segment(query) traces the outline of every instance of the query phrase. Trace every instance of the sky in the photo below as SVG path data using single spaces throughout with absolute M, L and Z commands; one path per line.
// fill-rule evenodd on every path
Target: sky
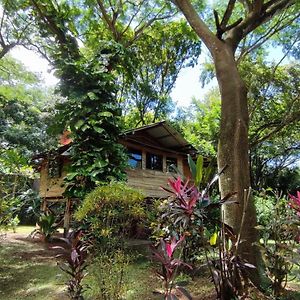
M 180 106 L 187 106 L 190 104 L 193 97 L 199 100 L 203 99 L 208 91 L 217 86 L 217 82 L 214 78 L 209 84 L 202 88 L 200 81 L 200 72 L 201 62 L 202 64 L 207 56 L 205 49 L 200 56 L 198 64 L 193 69 L 192 67 L 181 69 L 174 88 L 171 94 L 172 99 Z M 34 52 L 19 46 L 14 48 L 11 52 L 11 55 L 22 62 L 28 69 L 40 75 L 40 79 L 43 80 L 46 86 L 53 86 L 59 81 L 54 75 L 54 71 L 48 63 L 48 61 Z M 279 60 L 283 54 L 280 48 L 275 48 L 270 51 L 269 56 L 269 60 Z
M 205 57 L 204 54 L 200 57 L 198 65 L 194 67 L 185 68 L 180 72 L 178 77 L 174 88 L 171 94 L 172 99 L 180 106 L 188 106 L 191 102 L 192 98 L 201 99 L 209 90 L 212 86 L 216 86 L 216 81 L 213 81 L 208 85 L 203 88 L 202 87 L 199 79 L 200 75 L 200 64 L 204 61 Z M 44 81 L 45 85 L 49 86 L 53 86 L 58 83 L 58 79 L 54 75 L 54 71 L 48 63 L 48 61 L 37 54 L 22 47 L 15 47 L 11 52 L 12 56 L 20 61 L 31 71 L 39 74 L 40 79 Z

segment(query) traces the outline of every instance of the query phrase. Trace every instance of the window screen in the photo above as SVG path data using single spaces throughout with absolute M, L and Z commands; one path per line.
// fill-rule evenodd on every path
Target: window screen
M 160 155 L 149 153 L 147 153 L 146 156 L 146 167 L 147 169 L 163 171 L 163 157 Z
M 174 165 L 177 169 L 177 158 L 171 157 L 167 157 L 166 160 L 167 172 L 176 172 L 176 169 L 174 169 Z

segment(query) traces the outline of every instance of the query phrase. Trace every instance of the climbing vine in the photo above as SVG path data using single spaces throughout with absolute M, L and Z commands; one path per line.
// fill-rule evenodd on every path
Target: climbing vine
M 96 51 L 90 52 L 79 48 L 78 41 L 70 30 L 73 21 L 66 12 L 70 8 L 64 7 L 57 9 L 51 1 L 47 1 L 42 5 L 37 1 L 31 0 L 31 5 L 43 42 L 51 42 L 51 47 L 44 47 L 56 70 L 56 74 L 61 79 L 57 90 L 65 99 L 56 105 L 57 113 L 53 120 L 52 129 L 58 133 L 66 129 L 71 131 L 72 142 L 68 150 L 71 156 L 71 163 L 66 180 L 66 196 L 70 197 L 83 198 L 85 194 L 93 189 L 98 182 L 109 181 L 113 178 L 118 179 L 124 178 L 124 170 L 126 163 L 126 158 L 122 146 L 117 143 L 121 128 L 120 118 L 121 114 L 116 102 L 116 88 L 115 77 L 111 70 L 122 56 L 122 47 L 116 43 L 103 43 Z

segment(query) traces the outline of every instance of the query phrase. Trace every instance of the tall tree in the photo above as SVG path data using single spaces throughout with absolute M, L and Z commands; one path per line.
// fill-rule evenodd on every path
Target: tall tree
M 198 13 L 191 0 L 174 0 L 175 5 L 181 10 L 187 20 L 211 54 L 214 64 L 221 96 L 221 118 L 218 151 L 218 167 L 228 166 L 220 180 L 220 186 L 222 197 L 233 192 L 237 192 L 237 196 L 240 203 L 237 205 L 225 206 L 225 222 L 233 227 L 237 233 L 240 229 L 241 219 L 244 212 L 247 226 L 242 229 L 242 238 L 246 241 L 241 245 L 240 254 L 256 266 L 260 266 L 260 257 L 258 248 L 253 245 L 257 240 L 255 209 L 253 201 L 248 201 L 248 208 L 244 204 L 250 187 L 249 152 L 248 132 L 249 118 L 247 95 L 247 89 L 238 69 L 236 55 L 239 56 L 247 51 L 245 47 L 239 54 L 236 50 L 242 45 L 244 40 L 254 31 L 260 31 L 265 39 L 258 38 L 251 47 L 259 47 L 259 44 L 282 29 L 290 25 L 299 14 L 299 5 L 293 0 L 273 0 L 269 1 L 259 0 L 245 1 L 229 0 L 220 18 L 218 11 L 214 11 L 216 34 Z M 252 277 L 259 284 L 259 275 L 257 271 Z
M 10 50 L 16 46 L 21 45 L 28 45 L 28 36 L 33 32 L 32 22 L 30 16 L 25 12 L 18 9 L 19 5 L 18 1 L 1 0 L 0 3 L 0 59 L 4 57 Z
M 294 168 L 300 154 L 299 142 L 300 138 L 299 122 L 300 118 L 299 75 L 299 64 L 293 61 L 283 65 L 285 54 L 275 62 L 271 62 L 265 50 L 259 53 L 255 58 L 250 57 L 239 61 L 239 69 L 248 89 L 248 102 L 250 119 L 249 126 L 250 157 L 251 167 L 251 184 L 254 189 L 262 188 L 266 186 L 266 179 L 269 183 L 272 176 L 277 185 L 267 185 L 272 187 L 281 186 L 278 181 L 284 168 Z M 191 109 L 192 113 L 188 114 L 189 122 L 182 127 L 187 139 L 203 153 L 207 155 L 216 153 L 219 128 L 219 124 L 220 106 L 218 105 L 220 97 L 219 93 L 215 93 L 215 102 L 209 93 L 204 99 L 194 100 Z M 213 77 L 211 65 L 207 63 L 203 78 Z
M 173 111 L 175 105 L 172 102 L 170 95 L 171 91 L 174 86 L 179 73 L 182 68 L 189 66 L 194 66 L 200 54 L 200 45 L 195 34 L 187 24 L 183 21 L 173 21 L 166 24 L 156 23 L 130 48 L 132 62 L 134 67 L 131 71 L 130 76 L 126 76 L 123 84 L 124 88 L 122 108 L 125 106 L 126 117 L 131 119 L 131 128 L 138 125 L 143 125 L 167 118 L 167 115 Z
M 52 145 L 57 143 L 46 132 L 50 111 L 54 109 L 50 103 L 55 97 L 51 91 L 41 87 L 37 75 L 30 72 L 19 62 L 14 59 L 8 54 L 0 60 L 0 150 L 4 151 L 14 149 L 22 155 L 26 161 L 31 160 L 33 154 L 44 151 Z

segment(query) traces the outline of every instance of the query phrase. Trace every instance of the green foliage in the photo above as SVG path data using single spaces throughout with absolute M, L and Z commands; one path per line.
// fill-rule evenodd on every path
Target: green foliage
M 268 62 L 263 56 L 255 60 L 255 68 L 252 59 L 245 60 L 240 66 L 241 72 L 246 81 L 249 91 L 250 130 L 249 133 L 251 148 L 252 172 L 253 183 L 255 187 L 261 187 L 270 186 L 273 188 L 282 188 L 287 192 L 288 188 L 281 185 L 278 180 L 286 167 L 293 169 L 296 161 L 299 159 L 300 151 L 299 143 L 300 137 L 299 119 L 300 101 L 297 92 L 299 88 L 299 64 L 278 65 L 274 62 Z
M 0 159 L 0 228 L 4 229 L 8 229 L 11 225 L 15 226 L 19 221 L 18 216 L 23 207 L 32 200 L 24 201 L 24 196 L 30 189 L 31 191 L 32 179 L 29 177 L 32 176 L 32 169 L 26 165 L 26 160 L 16 149 L 0 151 L 1 156 Z
M 217 90 L 213 90 L 207 94 L 204 100 L 199 100 L 193 99 L 192 105 L 188 108 L 188 112 L 184 120 L 179 121 L 181 127 L 184 135 L 186 139 L 196 147 L 203 156 L 213 157 L 216 156 L 217 150 L 217 146 L 219 130 L 220 112 L 221 107 L 220 100 L 220 96 Z
M 93 299 L 105 300 L 109 300 L 113 299 L 118 300 L 125 299 L 126 292 L 128 291 L 128 277 L 129 265 L 131 258 L 128 254 L 121 250 L 117 250 L 114 252 L 102 252 L 98 253 L 93 262 L 90 275 L 92 276 L 93 280 L 91 283 L 94 287 L 92 292 L 93 294 Z
M 275 297 L 278 297 L 282 292 L 287 282 L 289 273 L 291 274 L 292 267 L 299 264 L 299 253 L 295 250 L 296 244 L 295 240 L 298 234 L 297 222 L 292 210 L 287 206 L 287 200 L 274 192 L 269 193 L 267 196 L 261 197 L 258 201 L 262 202 L 265 199 L 268 205 L 264 207 L 264 212 L 260 214 L 259 222 L 260 221 L 258 228 L 261 230 L 262 242 L 259 246 L 262 252 L 266 266 L 267 274 L 272 281 L 272 291 Z
M 41 214 L 37 222 L 39 227 L 32 232 L 31 235 L 33 237 L 37 234 L 42 234 L 45 239 L 45 241 L 49 241 L 49 240 L 53 234 L 57 231 L 58 227 L 58 224 L 54 222 L 56 222 L 56 217 L 52 214 L 46 213 L 42 213 L 44 214 Z
M 6 1 L 4 0 L 0 2 L 1 8 L 1 33 L 0 56 L 0 60 L 14 47 L 18 45 L 28 45 L 28 37 L 34 32 L 34 28 L 32 24 L 30 16 L 24 11 L 19 11 L 19 5 L 24 1 Z
M 134 230 L 134 227 L 137 223 L 142 221 L 146 215 L 143 207 L 144 197 L 142 193 L 134 189 L 129 187 L 125 183 L 113 182 L 109 184 L 100 186 L 86 196 L 81 205 L 75 213 L 74 217 L 79 222 L 84 221 L 88 229 L 89 234 L 99 240 L 110 242 L 115 238 L 120 241 L 122 238 L 130 236 Z
M 9 228 L 13 228 L 13 229 L 18 225 L 19 221 L 19 220 L 17 215 L 20 204 L 20 202 L 18 198 L 10 199 L 1 199 L 0 204 L 0 233 L 3 229 L 5 231 L 9 229 Z
M 270 222 L 273 217 L 272 215 L 276 201 L 273 196 L 268 194 L 269 193 L 262 193 L 254 196 L 255 204 L 257 215 L 257 221 L 260 226 L 266 227 Z
M 128 127 L 132 128 L 140 124 L 149 124 L 166 118 L 174 109 L 174 104 L 171 100 L 170 93 L 181 69 L 185 67 L 190 67 L 195 65 L 200 54 L 200 45 L 195 34 L 185 22 L 181 21 L 173 21 L 166 24 L 157 22 L 149 29 L 142 36 L 129 51 L 128 55 L 131 62 L 130 69 L 125 66 L 126 74 L 127 75 L 123 83 L 124 89 L 121 99 L 121 106 L 125 113 L 125 120 Z
M 37 75 L 31 72 L 27 71 L 25 67 L 19 62 L 9 56 L 0 59 L 0 75 L 1 79 L 0 90 L 0 151 L 3 149 L 13 149 L 17 151 L 29 161 L 34 153 L 45 151 L 51 145 L 57 142 L 47 134 L 46 130 L 51 109 L 51 103 L 53 103 L 55 98 L 50 90 L 41 88 Z

